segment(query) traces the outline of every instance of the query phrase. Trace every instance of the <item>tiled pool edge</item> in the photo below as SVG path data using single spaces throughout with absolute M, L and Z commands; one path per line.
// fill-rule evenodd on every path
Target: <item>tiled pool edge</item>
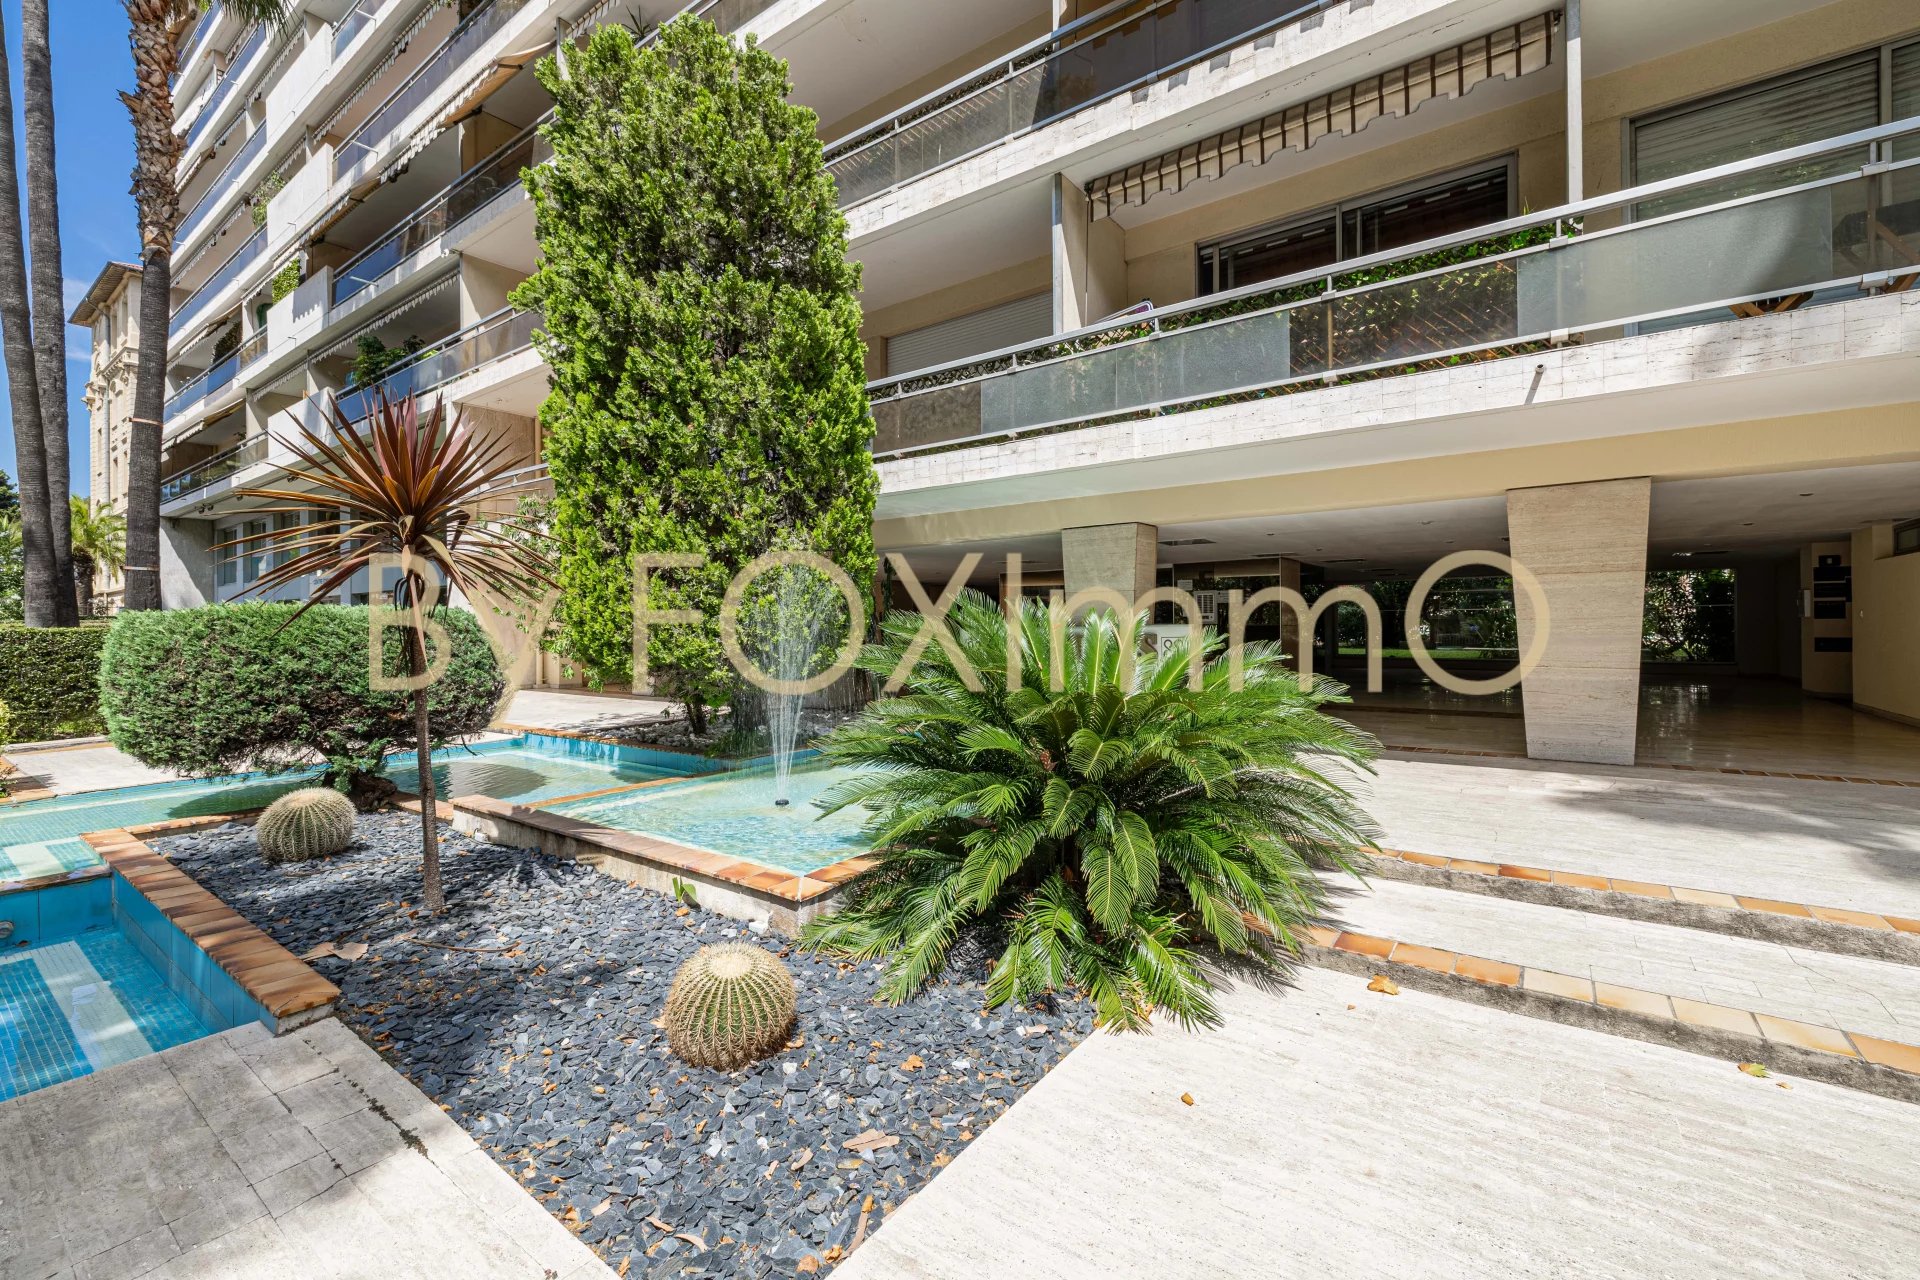
M 142 837 L 180 832 L 232 820 L 228 817 L 205 817 L 88 833 L 82 836 L 112 872 L 124 880 L 174 928 L 267 1014 L 277 1035 L 332 1014 L 339 989 L 148 846 Z
M 449 800 L 455 829 L 509 847 L 525 848 L 581 862 L 613 878 L 671 896 L 676 879 L 694 886 L 701 907 L 730 917 L 764 925 L 787 936 L 797 936 L 802 927 L 831 908 L 843 886 L 873 864 L 869 857 L 852 857 L 802 875 L 644 834 L 625 831 L 479 795 Z

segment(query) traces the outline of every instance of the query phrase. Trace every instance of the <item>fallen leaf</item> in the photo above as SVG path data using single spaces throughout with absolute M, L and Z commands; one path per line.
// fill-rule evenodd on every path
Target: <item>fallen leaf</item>
M 843 1249 L 839 1246 L 835 1245 L 830 1247 L 823 1256 L 823 1260 L 827 1263 L 833 1263 L 838 1261 L 843 1255 Z
M 1743 1062 L 1738 1064 L 1738 1070 L 1757 1078 L 1766 1078 L 1770 1075 L 1768 1069 L 1762 1064 L 1755 1062 Z
M 676 917 L 684 917 L 690 914 L 690 909 L 686 907 L 681 907 L 675 911 Z
M 352 942 L 335 946 L 334 952 L 337 956 L 350 962 L 359 960 L 367 954 L 369 947 L 366 942 Z
M 595 1205 L 591 1211 L 591 1216 L 598 1217 L 606 1212 L 611 1206 L 611 1199 L 607 1198 Z
M 622 1260 L 617 1270 L 617 1275 L 623 1278 L 627 1276 L 631 1265 L 632 1260 L 630 1256 Z
M 793 1157 L 789 1166 L 790 1171 L 798 1171 L 813 1159 L 813 1152 L 811 1148 L 803 1148 Z
M 686 1241 L 699 1251 L 705 1251 L 707 1247 L 704 1237 L 688 1232 L 677 1232 L 675 1237 Z
M 919 1055 L 915 1054 L 909 1056 L 901 1065 L 901 1070 L 906 1071 L 914 1071 L 922 1068 L 926 1065 Z
M 646 1220 L 649 1224 L 661 1231 L 669 1234 L 673 1233 L 673 1227 L 663 1222 L 658 1216 L 649 1216 Z
M 806 1255 L 796 1266 L 796 1272 L 800 1274 L 814 1274 L 818 1272 L 820 1267 L 819 1260 L 812 1255 Z
M 1195 1101 L 1190 1092 L 1183 1092 L 1180 1098 L 1183 1104 L 1190 1107 L 1195 1105 Z
M 1777 1081 L 1776 1083 L 1778 1088 L 1786 1090 L 1791 1090 L 1793 1087 L 1791 1083 L 1784 1081 Z
M 1345 1007 L 1350 1011 L 1357 1009 L 1357 1004 L 1350 1003 Z
M 934 1168 L 944 1168 L 952 1162 L 952 1157 L 944 1151 L 938 1153 L 933 1157 L 932 1164 Z
M 875 1129 L 869 1129 L 842 1143 L 844 1149 L 865 1152 L 896 1146 L 900 1141 L 897 1136 L 885 1134 Z
M 1401 990 L 1394 981 L 1385 975 L 1375 975 L 1369 983 L 1367 989 L 1373 992 L 1397 996 Z

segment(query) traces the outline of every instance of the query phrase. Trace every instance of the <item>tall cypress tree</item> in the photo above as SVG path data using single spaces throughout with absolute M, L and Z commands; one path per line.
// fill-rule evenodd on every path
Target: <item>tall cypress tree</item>
M 545 316 L 536 342 L 552 369 L 551 391 L 541 411 L 554 490 L 551 518 L 564 597 L 558 615 L 571 656 L 605 678 L 630 669 L 633 559 L 641 551 L 705 552 L 706 567 L 655 574 L 650 605 L 703 611 L 705 625 L 653 628 L 648 655 L 657 686 L 686 701 L 698 729 L 706 710 L 741 687 L 720 646 L 718 617 L 728 583 L 741 566 L 768 549 L 805 548 L 837 563 L 864 592 L 873 579 L 872 514 L 876 489 L 858 304 L 859 266 L 847 259 L 847 232 L 810 109 L 789 104 L 785 63 L 748 43 L 739 47 L 700 18 L 681 17 L 643 47 L 615 26 L 540 66 L 539 76 L 554 98 L 551 163 L 528 171 L 543 262 L 512 300 Z

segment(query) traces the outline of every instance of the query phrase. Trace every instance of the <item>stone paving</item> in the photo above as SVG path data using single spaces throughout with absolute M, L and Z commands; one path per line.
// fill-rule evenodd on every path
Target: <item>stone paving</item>
M 418 821 L 405 814 L 362 817 L 360 842 L 345 854 L 295 870 L 269 867 L 258 858 L 250 829 L 234 826 L 152 842 L 226 902 L 298 953 L 325 942 L 365 941 L 371 948 L 362 960 L 318 959 L 315 966 L 342 989 L 339 1014 L 450 1114 L 604 1259 L 632 1276 L 756 1278 L 831 1264 L 995 1120 L 1091 1029 L 1084 1005 L 982 1013 L 978 949 L 970 953 L 969 979 L 938 984 L 901 1008 L 874 1004 L 878 968 L 787 954 L 800 988 L 797 1041 L 776 1058 L 733 1076 L 688 1068 L 668 1054 L 659 1020 L 672 973 L 699 944 L 755 938 L 747 927 L 567 863 L 445 835 L 450 917 L 434 923 L 412 910 L 418 886 Z
M 0 1104 L 0 1276 L 7 1280 L 264 1280 L 594 1280 L 614 1274 L 555 1221 L 435 1106 L 336 1021 L 326 1020 L 277 1040 L 252 1024 Z
M 1920 1184 L 1920 1107 L 1804 1080 L 1750 1077 L 1728 1062 L 1408 991 L 1394 997 L 1367 991 L 1366 979 L 1310 970 L 1286 990 L 1237 989 L 1224 1000 L 1225 1026 L 1203 1034 L 1162 1027 L 1149 1037 L 1092 1036 L 922 1193 L 902 1207 L 835 1274 L 837 1280 L 1202 1280 L 1269 1275 L 1379 1275 L 1399 1278 L 1839 1276 L 1878 1280 L 1911 1276 L 1920 1241 L 1912 1189 Z

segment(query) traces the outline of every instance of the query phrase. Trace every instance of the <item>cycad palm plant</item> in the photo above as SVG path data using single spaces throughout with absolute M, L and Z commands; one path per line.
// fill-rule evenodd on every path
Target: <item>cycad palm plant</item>
M 990 1006 L 1075 987 L 1092 998 L 1102 1022 L 1117 1029 L 1144 1029 L 1156 1009 L 1189 1026 L 1217 1021 L 1208 953 L 1272 968 L 1299 950 L 1299 934 L 1327 905 L 1323 870 L 1361 870 L 1375 831 L 1341 776 L 1369 767 L 1375 741 L 1324 711 L 1345 692 L 1322 677 L 1305 691 L 1275 646 L 1247 645 L 1239 688 L 1217 637 L 1205 642 L 1201 687 L 1189 689 L 1186 646 L 1126 663 L 1114 619 L 1099 613 L 1053 637 L 1047 606 L 1029 602 L 1017 615 L 1023 652 L 1014 691 L 1006 689 L 1008 617 L 986 597 L 968 592 L 949 615 L 949 627 L 982 687 L 973 690 L 951 656 L 932 645 L 905 684 L 905 695 L 879 701 L 824 742 L 827 757 L 861 771 L 821 798 L 828 809 L 867 805 L 876 865 L 850 884 L 850 906 L 807 930 L 806 946 L 861 957 L 888 957 L 883 993 L 898 1003 L 942 971 L 949 949 L 965 929 L 982 924 L 1005 939 L 986 986 Z M 882 680 L 895 669 L 922 623 L 917 614 L 890 614 L 859 664 Z
M 304 488 L 243 488 L 238 494 L 290 504 L 263 511 L 300 514 L 304 522 L 263 537 L 222 546 L 262 557 L 269 567 L 252 588 L 262 594 L 296 582 L 308 588 L 308 601 L 287 620 L 337 592 L 359 573 L 369 573 L 371 591 L 380 590 L 375 557 L 399 557 L 403 569 L 393 595 L 412 612 L 405 648 L 411 682 L 422 820 L 424 904 L 433 913 L 445 908 L 439 868 L 429 707 L 426 601 L 430 569 L 449 590 L 513 602 L 536 600 L 551 588 L 551 571 L 538 534 L 513 513 L 488 508 L 512 500 L 501 481 L 522 463 L 505 439 L 483 439 L 438 403 L 422 414 L 416 396 L 392 401 L 381 391 L 365 424 L 354 423 L 333 403 L 321 431 L 300 424 L 297 437 L 279 442 L 293 455 L 286 479 Z

